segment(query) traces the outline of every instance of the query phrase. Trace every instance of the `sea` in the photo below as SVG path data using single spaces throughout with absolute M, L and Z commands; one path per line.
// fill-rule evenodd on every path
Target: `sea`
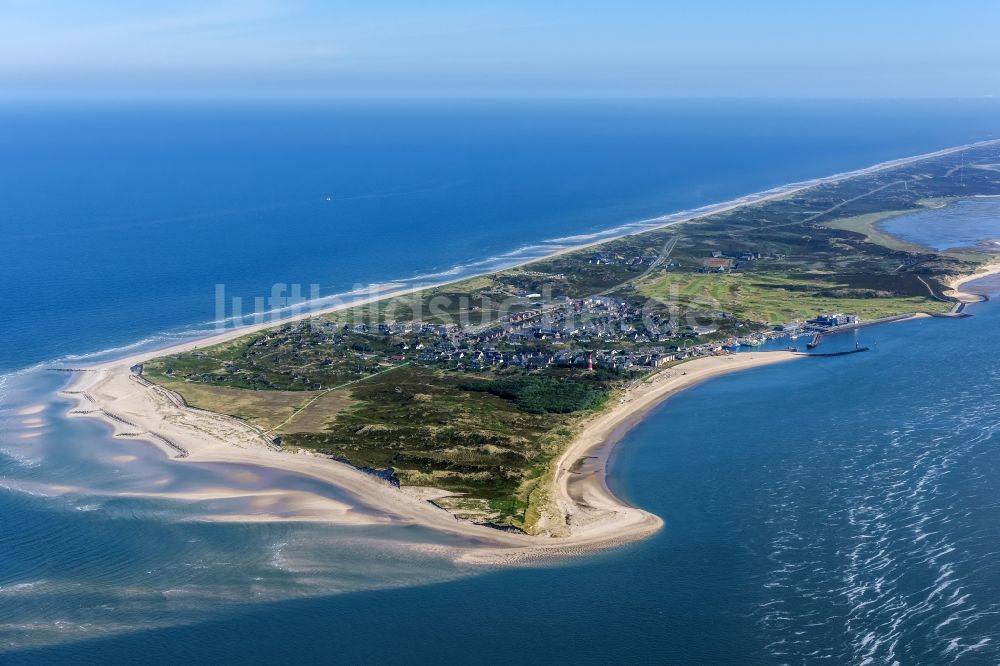
M 113 438 L 98 421 L 67 418 L 66 373 L 52 372 L 204 335 L 255 311 L 279 309 L 291 292 L 331 299 L 376 285 L 428 282 L 480 272 L 644 224 L 645 220 L 892 159 L 1000 136 L 1000 102 L 994 101 L 669 101 L 8 104 L 0 109 L 0 643 L 2 664 L 224 663 L 560 663 L 793 664 L 998 663 L 1000 657 L 1000 282 L 985 280 L 972 288 L 998 298 L 969 307 L 970 319 L 921 319 L 860 330 L 823 341 L 828 349 L 868 346 L 869 353 L 794 361 L 709 381 L 664 402 L 623 438 L 610 461 L 609 484 L 619 496 L 664 518 L 664 529 L 644 541 L 591 555 L 521 567 L 457 565 L 452 555 L 464 542 L 423 528 L 379 522 L 376 511 L 358 507 L 371 524 L 245 523 L 209 519 L 244 509 L 224 499 L 179 500 L 171 496 L 212 488 L 292 490 L 352 503 L 339 489 L 294 475 L 244 466 L 180 464 L 145 443 Z M 894 233 L 936 247 L 959 247 L 1000 238 L 1000 215 L 992 201 L 893 219 Z

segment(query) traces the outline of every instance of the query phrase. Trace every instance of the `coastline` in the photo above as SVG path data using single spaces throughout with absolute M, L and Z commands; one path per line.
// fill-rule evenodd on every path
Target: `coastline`
M 616 496 L 607 485 L 607 461 L 620 440 L 653 409 L 672 396 L 719 376 L 803 358 L 802 354 L 784 351 L 767 351 L 698 358 L 659 372 L 622 396 L 618 405 L 594 416 L 586 422 L 578 435 L 557 460 L 550 487 L 554 497 L 549 506 L 559 508 L 545 517 L 552 531 L 567 530 L 564 534 L 522 549 L 485 549 L 464 554 L 458 561 L 483 564 L 510 564 L 546 556 L 577 554 L 616 546 L 646 537 L 662 528 L 664 523 L 660 517 L 631 505 Z
M 624 394 L 620 403 L 586 420 L 579 434 L 556 461 L 547 484 L 550 497 L 540 524 L 546 534 L 535 536 L 505 532 L 459 520 L 420 497 L 420 489 L 397 490 L 345 464 L 306 453 L 295 454 L 273 450 L 257 430 L 233 417 L 183 407 L 164 388 L 147 386 L 133 378 L 129 368 L 148 359 L 218 344 L 264 329 L 466 280 L 474 276 L 467 275 L 436 283 L 382 291 L 346 303 L 310 310 L 280 319 L 229 329 L 209 336 L 91 366 L 77 375 L 65 390 L 77 402 L 70 415 L 98 418 L 111 426 L 114 436 L 151 442 L 171 456 L 183 451 L 183 461 L 247 464 L 293 472 L 333 484 L 394 520 L 466 536 L 479 544 L 457 557 L 460 561 L 481 564 L 514 562 L 545 555 L 564 555 L 616 545 L 647 536 L 664 525 L 658 517 L 621 501 L 608 489 L 605 476 L 607 456 L 625 432 L 666 397 L 718 375 L 798 358 L 790 352 L 747 352 L 732 356 L 700 358 L 661 372 Z M 512 266 L 523 266 L 555 256 L 743 207 L 786 197 L 806 189 L 1000 141 L 984 141 L 884 163 L 859 170 L 784 186 L 727 202 L 643 221 L 663 223 L 569 247 Z M 239 520 L 313 520 L 323 522 L 358 522 L 342 504 L 304 503 L 309 509 L 296 518 L 264 513 L 235 518 Z M 1000 271 L 1000 264 L 991 264 L 973 275 L 957 277 L 951 284 L 955 297 L 978 298 L 958 291 L 962 284 Z M 174 498 L 195 501 L 201 498 L 195 494 Z
M 883 162 L 859 169 L 787 184 L 748 194 L 726 201 L 637 221 L 621 226 L 629 229 L 620 233 L 561 247 L 541 256 L 443 280 L 420 282 L 421 277 L 393 280 L 376 284 L 360 289 L 319 299 L 328 300 L 361 294 L 367 295 L 348 301 L 317 307 L 310 300 L 293 309 L 287 308 L 259 313 L 263 317 L 274 317 L 266 321 L 239 325 L 179 343 L 170 344 L 130 354 L 126 357 L 90 364 L 83 362 L 82 367 L 88 368 L 101 367 L 132 359 L 133 364 L 143 359 L 183 352 L 205 345 L 213 345 L 268 328 L 369 304 L 379 301 L 413 294 L 429 289 L 439 288 L 499 271 L 526 266 L 556 257 L 632 236 L 655 231 L 741 208 L 785 198 L 811 188 L 907 165 L 913 163 L 985 146 L 1000 144 L 1000 139 L 989 139 Z M 48 366 L 52 363 L 39 363 L 35 368 Z M 649 225 L 634 229 L 628 228 L 636 225 Z M 286 316 L 279 315 L 285 310 L 291 310 Z M 104 355 L 105 352 L 95 352 L 90 355 Z M 29 368 L 13 371 L 23 372 Z M 387 289 L 399 285 L 398 289 Z
M 961 291 L 961 287 L 968 283 L 984 278 L 1000 274 L 1000 261 L 983 264 L 976 272 L 970 274 L 957 276 L 948 281 L 949 290 L 944 295 L 954 298 L 963 303 L 973 303 L 982 301 L 983 297 L 979 295 Z
M 422 489 L 397 489 L 344 463 L 311 454 L 286 452 L 269 448 L 252 427 L 229 417 L 184 407 L 168 398 L 166 390 L 136 381 L 129 369 L 132 359 L 81 372 L 66 391 L 76 404 L 69 416 L 76 418 L 97 418 L 110 426 L 115 437 L 150 442 L 179 462 L 250 465 L 296 473 L 334 485 L 359 500 L 360 504 L 389 516 L 388 522 L 419 525 L 471 539 L 471 545 L 455 555 L 458 562 L 482 565 L 512 564 L 549 556 L 563 556 L 611 547 L 640 539 L 660 529 L 662 520 L 617 498 L 606 485 L 604 462 L 621 437 L 650 410 L 668 397 L 717 376 L 801 358 L 792 352 L 748 352 L 735 355 L 698 358 L 663 371 L 623 394 L 618 404 L 589 418 L 554 466 L 555 472 L 549 484 L 552 500 L 543 521 L 545 533 L 534 535 L 505 532 L 458 519 L 427 501 Z M 348 524 L 380 522 L 358 514 L 344 503 L 297 496 L 289 498 L 293 515 L 279 515 L 268 509 L 280 499 L 272 493 L 259 493 L 271 502 L 260 505 L 260 512 L 222 518 L 235 522 L 290 520 Z M 169 498 L 188 502 L 227 496 L 226 489 L 215 488 L 205 492 L 172 494 Z M 154 489 L 148 493 L 131 491 L 130 497 L 165 497 Z M 582 475 L 579 466 L 596 459 L 601 463 Z M 233 489 L 231 498 L 247 497 L 247 493 Z M 186 454 L 179 458 L 175 447 L 181 447 Z

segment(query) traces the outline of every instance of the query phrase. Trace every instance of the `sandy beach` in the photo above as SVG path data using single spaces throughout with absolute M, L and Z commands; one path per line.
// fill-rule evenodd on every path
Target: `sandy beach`
M 919 155 L 884 162 L 856 170 L 789 184 L 747 195 L 728 201 L 639 221 L 637 224 L 649 224 L 640 230 L 632 230 L 591 241 L 571 245 L 545 255 L 499 269 L 494 268 L 485 272 L 419 284 L 396 281 L 354 291 L 342 296 L 351 299 L 326 306 L 314 306 L 308 302 L 301 307 L 301 311 L 271 318 L 267 321 L 235 327 L 215 334 L 158 349 L 157 353 L 143 352 L 96 366 L 100 367 L 121 363 L 134 364 L 157 356 L 173 354 L 222 343 L 251 333 L 280 325 L 365 305 L 379 301 L 413 294 L 424 290 L 445 286 L 500 270 L 530 265 L 564 254 L 582 250 L 623 238 L 705 218 L 710 216 L 791 196 L 808 189 L 890 169 L 925 160 L 971 149 L 1000 143 L 1000 138 L 966 144 Z
M 470 547 L 457 556 L 460 561 L 479 564 L 512 563 L 609 547 L 642 538 L 663 527 L 660 518 L 617 499 L 606 485 L 606 463 L 615 444 L 645 413 L 670 396 L 711 378 L 738 371 L 803 358 L 802 354 L 790 352 L 751 352 L 698 358 L 660 372 L 622 392 L 616 404 L 583 422 L 580 432 L 555 463 L 549 484 L 550 499 L 539 523 L 539 535 L 508 533 L 460 520 L 427 501 L 443 493 L 426 487 L 397 489 L 345 464 L 305 452 L 294 453 L 276 450 L 258 430 L 239 419 L 185 407 L 175 394 L 136 377 L 129 368 L 150 358 L 223 342 L 248 333 L 245 327 L 163 350 L 135 355 L 80 371 L 65 392 L 77 402 L 70 416 L 99 418 L 112 428 L 116 437 L 149 441 L 180 462 L 233 463 L 289 471 L 330 483 L 356 497 L 359 504 L 386 515 L 388 521 L 421 525 L 470 538 Z M 300 493 L 257 493 L 251 504 L 259 510 L 217 519 L 236 521 L 290 520 L 354 524 L 381 523 L 341 502 Z M 170 499 L 193 501 L 247 496 L 243 490 L 214 488 L 186 494 L 171 494 Z M 974 274 L 956 277 L 950 284 L 956 295 L 979 301 L 979 297 L 957 291 L 963 284 L 1000 272 L 1000 263 L 986 265 Z M 132 495 L 165 498 L 155 488 Z
M 604 547 L 640 538 L 662 527 L 661 519 L 616 499 L 604 482 L 609 451 L 627 429 L 652 407 L 673 393 L 722 374 L 799 358 L 790 352 L 757 352 L 697 359 L 662 372 L 623 393 L 619 403 L 590 419 L 554 466 L 550 481 L 550 500 L 539 524 L 540 534 L 536 536 L 504 532 L 462 521 L 426 501 L 433 490 L 394 488 L 347 465 L 314 455 L 276 451 L 262 433 L 239 419 L 185 407 L 176 395 L 133 376 L 130 367 L 156 357 L 219 344 L 265 328 L 468 279 L 467 275 L 451 281 L 394 289 L 383 289 L 350 302 L 304 312 L 286 318 L 223 331 L 211 336 L 81 369 L 65 392 L 77 401 L 72 416 L 99 418 L 111 426 L 116 437 L 149 441 L 180 461 L 234 463 L 285 470 L 329 482 L 357 497 L 360 503 L 404 523 L 413 523 L 469 537 L 477 547 L 461 555 L 464 561 L 507 562 L 530 556 Z M 808 188 L 996 142 L 988 141 L 884 163 L 868 168 L 777 188 L 693 211 L 655 218 L 644 232 L 788 196 Z M 247 520 L 293 519 L 332 522 L 371 522 L 340 503 L 301 498 L 268 498 L 258 498 L 260 511 L 241 517 Z M 961 284 L 1000 270 L 998 263 L 976 274 L 956 279 L 951 285 L 958 297 Z M 606 238 L 562 249 L 554 254 L 574 251 L 613 240 Z M 173 496 L 177 499 L 195 501 L 205 497 L 198 494 Z M 212 497 L 226 496 L 225 491 L 214 490 Z
M 470 549 L 460 555 L 463 561 L 481 563 L 511 562 L 542 555 L 557 555 L 616 545 L 646 536 L 662 526 L 660 518 L 618 500 L 606 487 L 604 465 L 612 445 L 649 409 L 672 394 L 718 375 L 799 358 L 790 352 L 757 352 L 696 359 L 662 372 L 624 393 L 616 405 L 592 418 L 559 459 L 551 483 L 552 502 L 542 522 L 543 533 L 535 536 L 504 532 L 460 520 L 425 500 L 428 494 L 418 489 L 396 489 L 343 463 L 313 455 L 274 450 L 256 430 L 239 420 L 181 406 L 163 389 L 138 381 L 128 368 L 139 359 L 133 358 L 81 372 L 66 392 L 77 401 L 71 416 L 100 418 L 113 428 L 114 436 L 149 441 L 180 462 L 238 463 L 294 472 L 335 485 L 358 499 L 359 504 L 389 516 L 392 521 L 421 525 L 470 538 Z M 343 503 L 299 494 L 282 498 L 266 492 L 255 499 L 260 511 L 238 516 L 226 516 L 226 520 L 306 520 L 350 524 L 371 524 L 371 517 L 357 513 Z M 194 501 L 210 498 L 239 497 L 243 491 L 214 488 L 186 494 L 171 494 L 172 499 Z M 148 497 L 165 497 L 155 489 L 149 489 Z M 280 516 L 273 508 L 280 505 Z
M 1000 274 L 1000 262 L 992 262 L 982 266 L 974 273 L 966 275 L 958 276 L 948 281 L 949 290 L 943 293 L 947 296 L 952 297 L 964 302 L 978 302 L 982 300 L 982 296 L 961 291 L 961 287 L 966 284 L 993 275 Z

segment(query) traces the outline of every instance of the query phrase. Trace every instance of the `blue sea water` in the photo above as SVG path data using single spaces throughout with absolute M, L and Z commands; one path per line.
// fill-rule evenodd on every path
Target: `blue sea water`
M 279 283 L 320 286 L 321 295 L 340 293 L 360 285 L 441 273 L 503 255 L 530 256 L 548 240 L 589 234 L 647 217 L 708 204 L 795 181 L 867 166 L 873 163 L 1000 135 L 1000 103 L 986 102 L 775 102 L 349 103 L 330 105 L 146 105 L 6 106 L 0 109 L 0 330 L 0 373 L 58 358 L 203 330 L 216 318 L 215 285 L 225 284 L 228 296 L 243 296 L 247 308 Z
M 0 172 L 7 187 L 0 201 L 3 345 L 0 384 L 0 663 L 201 663 L 500 661 L 606 663 L 996 663 L 1000 657 L 1000 446 L 996 331 L 1000 313 L 993 303 L 975 306 L 973 319 L 911 321 L 858 333 L 875 352 L 831 359 L 809 359 L 714 380 L 665 402 L 627 436 L 612 459 L 610 483 L 617 494 L 665 518 L 665 528 L 649 540 L 609 552 L 539 567 L 488 571 L 456 565 L 449 556 L 456 540 L 403 525 L 230 524 L 203 520 L 241 507 L 221 501 L 176 501 L 166 496 L 208 487 L 297 489 L 347 501 L 337 490 L 291 475 L 233 466 L 180 466 L 141 443 L 111 439 L 101 424 L 64 417 L 69 404 L 52 397 L 66 379 L 57 372 L 10 370 L 150 339 L 150 345 L 206 328 L 214 316 L 214 284 L 247 296 L 266 295 L 274 282 L 321 283 L 326 294 L 363 284 L 441 272 L 567 236 L 590 234 L 646 217 L 999 133 L 1000 107 L 989 103 L 682 103 L 641 104 L 345 105 L 327 107 L 9 108 L 0 112 Z M 164 498 L 128 497 L 123 490 L 161 487 Z

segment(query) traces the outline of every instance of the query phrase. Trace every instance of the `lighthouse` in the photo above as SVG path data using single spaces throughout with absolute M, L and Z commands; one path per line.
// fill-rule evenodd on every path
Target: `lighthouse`
M 593 355 L 591 352 L 588 357 L 588 371 L 593 371 Z

